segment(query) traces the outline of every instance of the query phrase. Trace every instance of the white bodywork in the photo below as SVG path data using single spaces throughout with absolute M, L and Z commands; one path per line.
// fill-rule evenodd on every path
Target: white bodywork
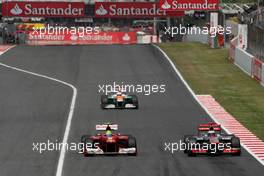
M 105 124 L 101 124 L 103 125 L 96 125 L 96 130 L 99 131 L 105 131 L 108 125 L 112 130 L 118 130 L 118 125 L 116 124 L 109 124 L 111 125 Z
M 131 154 L 136 153 L 136 148 L 120 148 L 117 154 Z M 90 148 L 86 150 L 87 154 L 108 154 L 106 153 L 104 153 L 103 150 L 98 147 L 99 148 L 92 149 L 94 148 Z M 109 154 L 111 154 L 111 153 L 107 153 Z

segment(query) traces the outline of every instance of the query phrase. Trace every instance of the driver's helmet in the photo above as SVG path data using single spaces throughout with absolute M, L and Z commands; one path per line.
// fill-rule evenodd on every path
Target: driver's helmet
M 123 95 L 122 94 L 121 90 L 120 92 L 119 90 L 116 95 L 119 96 Z
M 107 130 L 105 134 L 106 134 L 107 137 L 112 137 L 112 131 L 111 130 Z
M 208 130 L 208 135 L 209 137 L 213 137 L 217 135 L 216 134 L 213 127 L 210 127 L 209 132 Z

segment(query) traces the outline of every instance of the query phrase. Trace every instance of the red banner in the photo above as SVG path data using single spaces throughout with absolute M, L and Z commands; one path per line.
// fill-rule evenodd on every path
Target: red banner
M 152 3 L 146 2 L 147 3 L 141 2 L 96 2 L 95 5 L 95 9 L 94 11 L 95 17 L 114 18 L 136 17 L 175 17 L 184 16 L 184 11 L 179 11 L 177 12 L 173 11 L 169 12 L 162 10 L 157 6 L 160 6 L 156 3 Z
M 219 9 L 219 0 L 160 0 L 159 3 L 159 5 L 160 9 L 167 10 L 177 11 L 192 10 L 210 11 L 220 10 Z
M 133 44 L 137 43 L 137 37 L 136 32 L 96 32 L 89 34 L 73 34 L 69 33 L 65 34 L 51 34 L 47 33 L 43 34 L 40 34 L 35 31 L 31 31 L 28 36 L 27 43 L 31 45 L 63 45 L 70 44 L 68 45 L 79 44 Z
M 252 74 L 253 78 L 257 80 L 257 81 L 261 81 L 262 79 L 262 66 L 263 62 L 260 60 L 254 57 L 252 60 Z
M 81 17 L 85 15 L 85 4 L 82 2 L 41 2 L 23 1 L 25 2 L 17 1 L 13 1 L 11 2 L 3 2 L 2 7 L 2 16 L 15 17 L 15 16 L 22 17 Z

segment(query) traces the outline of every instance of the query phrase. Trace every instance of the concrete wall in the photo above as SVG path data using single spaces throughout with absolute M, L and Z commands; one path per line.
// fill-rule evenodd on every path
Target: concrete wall
M 252 77 L 255 75 L 251 72 L 253 71 L 252 68 L 256 67 L 253 65 L 251 65 L 255 63 L 251 61 L 255 60 L 254 59 L 254 56 L 241 49 L 237 47 L 236 46 L 235 57 L 235 65 L 236 65 L 243 71 L 248 75 Z M 262 63 L 261 72 L 260 84 L 263 86 L 264 86 L 264 63 Z M 261 62 L 260 59 L 259 61 Z
M 251 76 L 252 70 L 252 62 L 253 56 L 245 51 L 239 48 L 236 48 L 235 53 L 235 64 L 240 68 L 246 73 L 250 76 Z

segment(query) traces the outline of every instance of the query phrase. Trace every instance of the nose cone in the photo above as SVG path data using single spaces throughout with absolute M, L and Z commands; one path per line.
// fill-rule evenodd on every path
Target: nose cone
M 116 143 L 116 140 L 114 138 L 110 137 L 108 138 L 107 138 L 106 142 L 109 143 Z

